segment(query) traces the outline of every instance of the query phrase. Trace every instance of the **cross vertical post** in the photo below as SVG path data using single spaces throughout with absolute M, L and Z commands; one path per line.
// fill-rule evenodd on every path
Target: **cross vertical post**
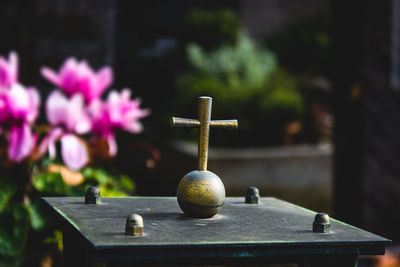
M 238 124 L 237 120 L 211 120 L 211 116 L 212 98 L 207 96 L 200 96 L 198 99 L 198 120 L 194 119 L 188 119 L 184 118 L 172 117 L 171 122 L 172 127 L 194 127 L 199 128 L 198 151 L 198 171 L 206 171 L 207 169 L 208 152 L 209 138 L 209 134 L 210 128 L 219 128 L 236 129 L 238 128 Z
M 212 98 L 208 97 L 198 97 L 198 116 L 200 123 L 199 135 L 198 146 L 198 171 L 206 171 L 207 169 L 208 152 L 209 136 L 210 124 L 211 116 Z

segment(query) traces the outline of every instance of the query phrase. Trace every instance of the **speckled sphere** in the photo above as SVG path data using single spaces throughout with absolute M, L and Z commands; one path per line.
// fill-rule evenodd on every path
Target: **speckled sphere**
M 200 171 L 196 170 L 190 172 L 184 176 L 178 184 L 177 195 L 178 202 L 180 207 L 187 216 L 198 218 L 208 218 L 213 216 L 218 213 L 224 203 L 225 197 L 225 188 L 220 178 L 215 174 L 209 171 Z

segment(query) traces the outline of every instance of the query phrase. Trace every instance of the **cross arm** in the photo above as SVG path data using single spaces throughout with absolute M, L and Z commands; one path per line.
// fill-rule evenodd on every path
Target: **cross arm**
M 190 128 L 200 127 L 200 121 L 195 119 L 189 119 L 176 117 L 172 117 L 170 122 L 171 126 L 176 127 L 192 127 Z
M 214 128 L 218 128 L 233 129 L 238 129 L 238 121 L 236 120 L 213 120 L 211 121 L 210 122 L 210 126 Z

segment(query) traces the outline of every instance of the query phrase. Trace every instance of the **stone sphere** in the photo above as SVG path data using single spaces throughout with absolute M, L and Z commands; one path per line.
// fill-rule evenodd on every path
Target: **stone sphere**
M 225 197 L 225 188 L 220 178 L 215 174 L 209 171 L 200 171 L 196 170 L 188 173 L 182 178 L 178 185 L 177 194 L 178 204 L 187 216 L 198 218 L 208 218 L 213 216 L 218 213 L 224 203 Z

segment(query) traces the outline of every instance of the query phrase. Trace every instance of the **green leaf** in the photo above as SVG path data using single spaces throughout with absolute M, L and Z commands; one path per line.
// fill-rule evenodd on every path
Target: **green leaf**
M 131 179 L 127 176 L 123 175 L 121 175 L 119 184 L 121 188 L 122 189 L 128 192 L 133 192 L 135 188 L 135 186 Z
M 17 256 L 22 254 L 25 248 L 28 233 L 29 223 L 29 212 L 22 204 L 14 203 L 9 205 L 0 215 L 0 255 L 4 256 L 9 257 Z
M 26 207 L 29 212 L 30 218 L 30 222 L 31 226 L 34 230 L 39 231 L 46 229 L 49 225 L 52 220 L 46 216 L 46 215 L 43 209 L 40 198 L 37 198 L 33 200 L 26 204 Z
M 111 176 L 107 174 L 107 172 L 99 168 L 92 168 L 88 167 L 83 170 L 82 173 L 84 175 L 85 179 L 90 179 L 96 181 L 99 185 L 103 185 L 108 183 L 112 178 Z
M 4 182 L 6 181 L 0 181 L 0 212 L 1 212 L 5 209 L 7 205 L 9 200 L 14 193 L 15 192 L 15 188 L 13 184 Z
M 51 172 L 47 173 L 42 173 L 35 176 L 33 180 L 33 184 L 34 188 L 40 192 L 45 192 L 60 195 L 67 195 L 67 194 L 69 190 L 69 185 L 65 184 L 60 173 L 56 172 Z
M 54 230 L 53 235 L 46 238 L 44 241 L 45 244 L 56 244 L 59 251 L 62 252 L 63 250 L 63 232 L 59 230 Z
M 101 195 L 104 197 L 123 197 L 128 196 L 128 194 L 116 189 L 113 189 L 105 187 L 100 187 Z

